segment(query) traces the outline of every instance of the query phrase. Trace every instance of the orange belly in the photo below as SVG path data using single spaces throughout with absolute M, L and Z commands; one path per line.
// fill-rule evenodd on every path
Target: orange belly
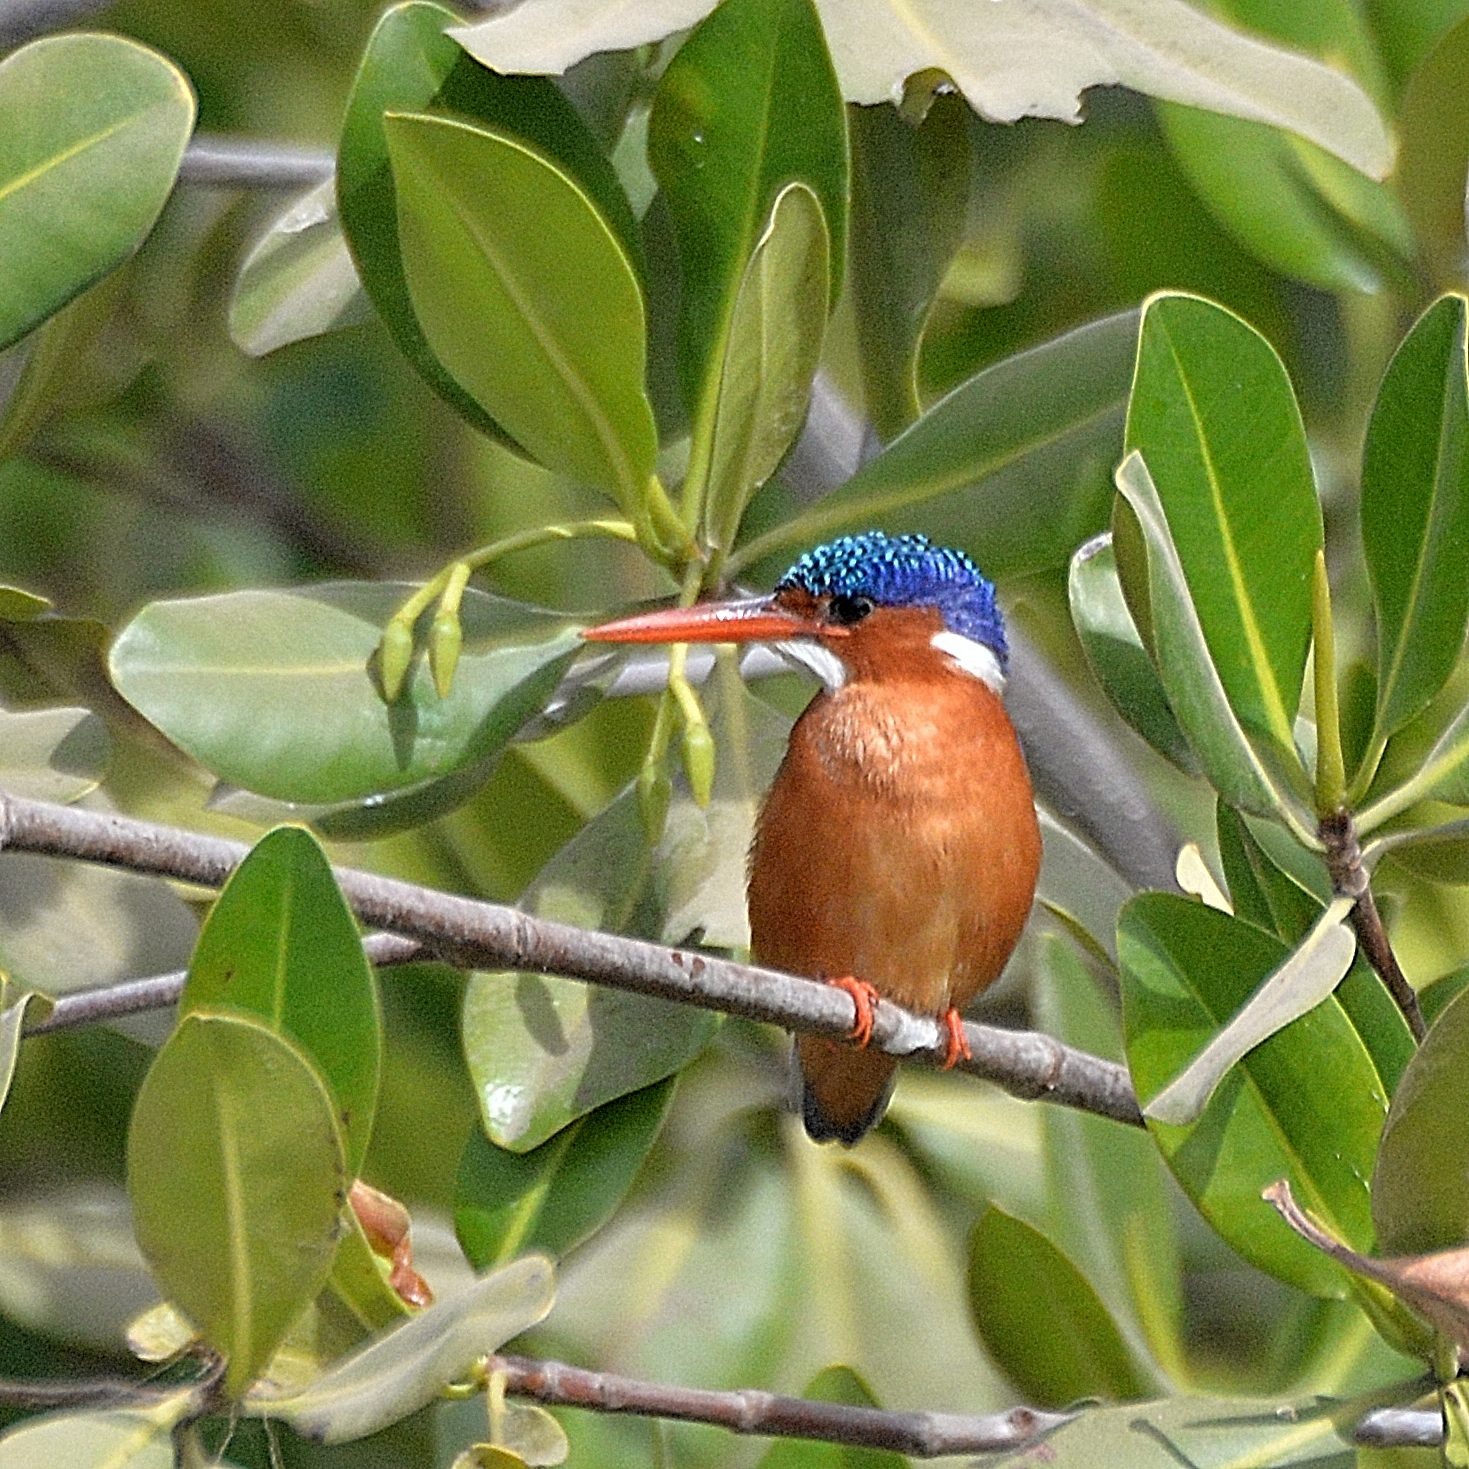
M 907 1008 L 936 1014 L 962 1007 L 999 975 L 1024 928 L 1039 868 L 1040 840 L 1025 762 L 999 699 L 986 685 L 959 673 L 919 684 L 858 683 L 817 698 L 801 718 L 761 814 L 751 855 L 749 897 L 752 946 L 759 962 L 815 977 L 856 976 Z M 892 1085 L 894 1058 L 809 1036 L 798 1041 L 808 1132 L 852 1143 L 880 1118 Z

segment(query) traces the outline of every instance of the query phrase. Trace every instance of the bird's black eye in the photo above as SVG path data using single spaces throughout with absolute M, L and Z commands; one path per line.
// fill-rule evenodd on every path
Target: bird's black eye
M 874 602 L 869 597 L 858 595 L 836 595 L 831 598 L 827 611 L 828 620 L 838 625 L 847 626 L 853 625 L 865 619 L 874 609 Z

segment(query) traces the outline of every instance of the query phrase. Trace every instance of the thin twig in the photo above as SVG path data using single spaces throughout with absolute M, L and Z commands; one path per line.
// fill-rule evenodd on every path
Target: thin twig
M 640 1380 L 577 1368 L 563 1363 L 515 1356 L 490 1356 L 486 1364 L 488 1372 L 503 1374 L 506 1393 L 546 1404 L 712 1424 L 737 1433 L 773 1437 L 793 1437 L 893 1451 L 918 1458 L 1023 1449 L 1076 1416 L 1020 1407 L 983 1417 L 929 1412 L 902 1412 L 782 1396 L 758 1390 L 715 1391 Z
M 336 163 L 330 151 L 304 145 L 197 132 L 184 154 L 178 176 L 182 184 L 272 190 L 306 189 L 331 177 Z
M 1366 1447 L 1438 1447 L 1444 1440 L 1443 1414 L 1437 1409 L 1379 1408 L 1365 1415 L 1356 1426 L 1353 1436 L 1355 1442 Z
M 582 930 L 506 908 L 351 869 L 337 868 L 336 879 L 355 914 L 369 927 L 419 940 L 444 960 L 468 968 L 503 969 L 560 975 L 812 1033 L 845 1038 L 857 1018 L 853 1000 L 844 991 L 797 977 L 635 939 Z M 248 852 L 245 844 L 127 818 L 0 793 L 0 848 L 92 862 L 211 887 L 219 887 Z M 1026 1099 L 1042 1098 L 1139 1127 L 1143 1123 L 1126 1069 L 1035 1032 L 1012 1031 L 970 1023 L 964 1028 L 973 1056 L 959 1067 Z M 886 1000 L 877 1008 L 871 1044 L 879 1051 L 941 1064 L 949 1051 L 946 1031 L 932 1017 L 919 1017 Z
M 1344 809 L 1321 818 L 1319 833 L 1326 847 L 1325 855 L 1334 894 L 1353 899 L 1352 921 L 1360 949 L 1381 978 L 1401 1010 L 1416 1040 L 1423 1041 L 1427 1029 L 1416 993 L 1399 965 L 1377 908 L 1364 862 L 1352 813 Z
M 28 1036 L 77 1028 L 176 1005 L 187 979 L 185 970 L 91 988 L 71 991 L 58 996 L 47 1013 L 25 1024 L 21 1033 Z M 363 939 L 364 952 L 372 965 L 383 967 L 409 963 L 426 955 L 422 943 L 390 934 L 372 934 Z

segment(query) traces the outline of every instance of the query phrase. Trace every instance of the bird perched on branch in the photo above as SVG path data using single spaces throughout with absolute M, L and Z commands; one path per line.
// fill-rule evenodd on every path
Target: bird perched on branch
M 868 1049 L 874 1005 L 882 998 L 941 1017 L 948 1031 L 947 1067 L 969 1054 L 958 1012 L 1000 974 L 1023 929 L 1035 891 L 1041 840 L 1026 765 L 1001 699 L 1008 650 L 993 587 L 967 556 L 916 535 L 894 537 L 874 532 L 832 541 L 801 556 L 767 597 L 673 608 L 611 622 L 586 632 L 592 640 L 641 643 L 765 641 L 818 675 L 824 686 L 794 725 L 785 756 L 761 811 L 750 856 L 748 894 L 752 947 L 760 963 L 835 983 L 854 996 L 857 1019 L 849 1045 L 809 1034 L 797 1039 L 805 1126 L 812 1139 L 854 1143 L 880 1120 L 892 1092 L 895 1058 Z

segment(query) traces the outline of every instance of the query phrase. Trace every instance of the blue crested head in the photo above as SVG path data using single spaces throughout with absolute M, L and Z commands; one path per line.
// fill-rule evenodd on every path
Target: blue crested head
M 935 545 L 922 534 L 894 536 L 874 531 L 832 540 L 807 552 L 782 576 L 775 589 L 799 588 L 815 596 L 865 597 L 880 606 L 937 608 L 949 630 L 985 645 L 995 653 L 1003 670 L 1008 656 L 1003 620 L 996 601 L 995 589 L 964 552 Z

